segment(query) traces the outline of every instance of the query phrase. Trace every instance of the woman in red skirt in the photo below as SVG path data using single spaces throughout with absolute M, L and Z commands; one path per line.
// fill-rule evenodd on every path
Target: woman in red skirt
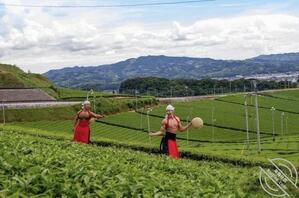
M 97 119 L 103 118 L 104 116 L 97 114 L 94 113 L 90 111 L 90 103 L 89 101 L 85 101 L 82 105 L 82 109 L 76 114 L 74 128 L 73 127 L 74 135 L 73 140 L 74 142 L 78 142 L 86 144 L 89 144 L 90 140 L 90 128 L 89 126 L 92 121 L 96 118 Z
M 191 125 L 191 123 L 190 123 L 186 126 L 182 126 L 182 124 L 179 117 L 175 116 L 174 113 L 174 108 L 172 105 L 168 105 L 166 109 L 167 114 L 165 119 L 163 119 L 162 124 L 160 131 L 152 133 L 149 133 L 150 136 L 160 136 L 164 135 L 161 141 L 160 149 L 163 153 L 168 155 L 176 159 L 180 158 L 179 157 L 179 153 L 176 141 L 176 135 L 177 131 L 181 131 L 182 132 L 187 130 Z

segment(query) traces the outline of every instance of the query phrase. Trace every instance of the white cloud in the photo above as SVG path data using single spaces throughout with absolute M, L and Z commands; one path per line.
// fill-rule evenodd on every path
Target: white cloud
M 0 19 L 0 62 L 17 64 L 26 70 L 41 72 L 57 67 L 79 65 L 93 65 L 114 62 L 124 59 L 142 55 L 159 54 L 182 56 L 207 57 L 229 59 L 241 59 L 263 54 L 299 51 L 299 17 L 286 14 L 247 14 L 223 18 L 214 18 L 196 21 L 192 24 L 186 25 L 178 22 L 144 23 L 140 22 L 132 23 L 126 22 L 122 24 L 120 18 L 125 17 L 123 12 L 113 13 L 96 10 L 73 10 L 67 13 L 42 9 L 29 9 L 7 7 L 5 13 Z

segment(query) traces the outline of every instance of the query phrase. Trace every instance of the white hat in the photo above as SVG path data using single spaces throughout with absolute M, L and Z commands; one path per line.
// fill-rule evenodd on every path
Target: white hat
M 82 106 L 86 105 L 90 105 L 91 104 L 90 101 L 87 100 L 83 102 L 82 105 Z
M 166 111 L 174 111 L 175 108 L 171 105 L 170 104 L 166 107 Z

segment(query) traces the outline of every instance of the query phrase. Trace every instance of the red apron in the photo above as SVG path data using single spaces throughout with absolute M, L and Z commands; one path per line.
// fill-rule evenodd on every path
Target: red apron
M 92 116 L 91 115 L 89 111 L 89 117 L 86 119 L 80 119 L 80 120 L 75 129 L 73 139 L 74 142 L 78 142 L 86 144 L 89 144 L 90 140 L 90 131 L 89 122 Z M 78 114 L 79 117 L 79 115 L 82 111 L 81 110 Z

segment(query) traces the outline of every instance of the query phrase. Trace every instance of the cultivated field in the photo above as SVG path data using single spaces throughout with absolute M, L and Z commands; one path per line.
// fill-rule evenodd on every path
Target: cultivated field
M 190 192 L 201 195 L 201 190 L 208 189 L 214 193 L 219 191 L 223 195 L 228 196 L 227 189 L 235 195 L 243 197 L 248 192 L 251 198 L 265 196 L 261 190 L 258 180 L 258 165 L 268 166 L 268 158 L 280 157 L 290 160 L 299 170 L 299 127 L 298 123 L 299 113 L 299 107 L 298 90 L 281 92 L 267 93 L 259 96 L 259 105 L 261 140 L 261 153 L 257 154 L 256 131 L 256 117 L 253 97 L 248 96 L 249 134 L 249 148 L 246 144 L 246 132 L 244 98 L 241 94 L 183 103 L 174 103 L 176 110 L 176 115 L 180 117 L 185 125 L 193 117 L 199 116 L 204 119 L 205 125 L 201 130 L 191 129 L 187 132 L 178 134 L 178 142 L 182 157 L 200 161 L 204 160 L 208 162 L 197 162 L 186 160 L 174 161 L 164 157 L 156 157 L 144 154 L 125 151 L 124 147 L 151 153 L 156 153 L 160 143 L 160 137 L 151 138 L 147 135 L 148 131 L 158 130 L 162 119 L 165 115 L 165 104 L 152 107 L 139 108 L 135 111 L 120 113 L 108 116 L 104 119 L 91 125 L 91 139 L 95 145 L 106 146 L 114 146 L 114 149 L 105 149 L 94 146 L 73 145 L 69 143 L 72 136 L 72 130 L 73 121 L 63 119 L 50 121 L 46 119 L 28 122 L 13 122 L 0 127 L 1 131 L 10 131 L 8 136 L 17 136 L 12 140 L 17 142 L 24 138 L 24 144 L 30 147 L 26 141 L 38 142 L 37 145 L 52 145 L 56 148 L 65 147 L 71 156 L 78 157 L 80 161 L 85 159 L 82 153 L 89 153 L 85 156 L 98 156 L 94 152 L 103 153 L 107 152 L 106 156 L 113 155 L 119 164 L 126 164 L 127 156 L 135 163 L 137 158 L 156 161 L 160 165 L 159 170 L 167 169 L 169 172 L 168 166 L 181 169 L 172 172 L 183 178 L 176 181 L 186 181 Z M 221 172 L 212 174 L 213 179 L 212 183 L 209 182 L 211 176 L 200 171 L 206 170 L 202 164 L 209 166 L 220 166 L 212 168 Z M 212 185 L 214 181 L 223 187 L 201 187 L 196 190 L 197 183 L 203 185 L 201 179 Z M 228 189 L 217 176 L 230 173 L 232 167 L 232 173 L 227 176 L 227 185 L 234 185 Z M 156 174 L 149 164 L 143 165 L 148 169 L 146 178 Z M 190 172 L 182 176 L 178 173 L 184 166 L 187 170 L 190 163 Z M 108 158 L 102 159 L 102 154 L 98 154 L 105 164 L 113 163 Z M 166 195 L 172 195 L 176 191 L 165 190 Z M 131 175 L 127 175 L 125 180 L 130 184 Z M 52 139 L 60 139 L 59 143 L 53 140 L 45 140 L 44 137 Z M 237 184 L 233 183 L 235 175 L 239 178 Z M 6 132 L 2 132 L 3 139 L 8 138 Z M 111 182 L 115 180 L 116 172 L 113 172 Z M 191 179 L 193 173 L 202 175 Z M 56 152 L 53 156 L 67 155 Z M 246 189 L 239 187 L 247 183 Z M 273 106 L 277 110 L 273 112 L 270 110 Z M 137 193 L 128 187 L 130 193 Z M 72 153 L 72 149 L 80 152 Z M 146 188 L 142 193 L 147 194 Z M 97 178 L 97 182 L 101 182 L 101 179 Z M 186 193 L 184 190 L 178 192 Z M 167 177 L 166 174 L 160 177 Z M 70 162 L 75 164 L 80 162 Z M 272 124 L 274 120 L 274 129 Z M 39 166 L 44 167 L 41 163 Z

